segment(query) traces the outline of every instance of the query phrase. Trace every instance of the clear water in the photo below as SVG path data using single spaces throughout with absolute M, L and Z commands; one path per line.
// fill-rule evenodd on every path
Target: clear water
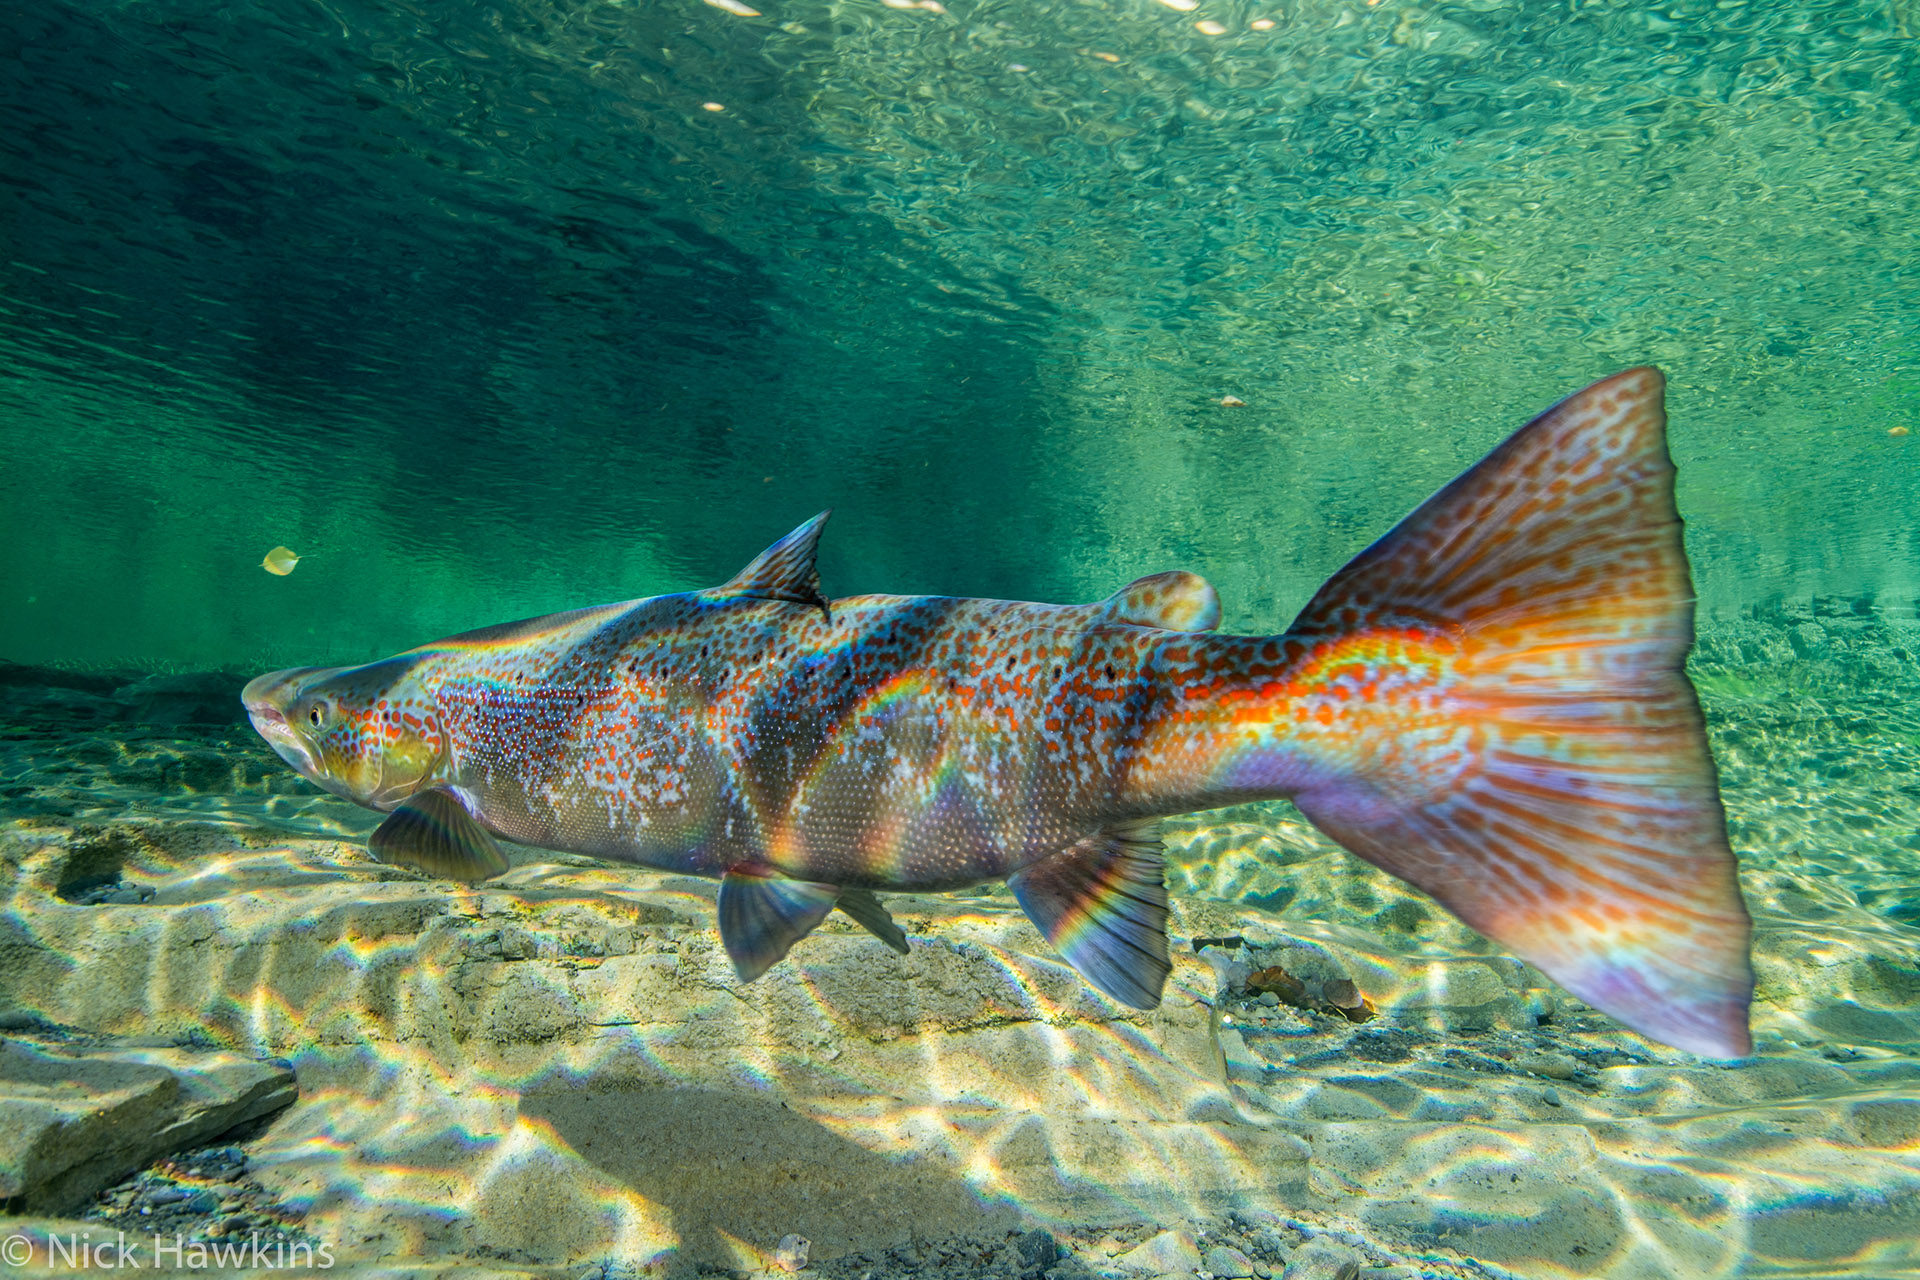
M 1886 431 L 1920 424 L 1915 208 L 1920 208 L 1920 19 L 1910 4 L 1213 4 L 953 4 L 948 11 L 784 2 L 755 19 L 680 0 L 670 4 L 455 6 L 24 4 L 7 12 L 4 152 L 0 652 L 28 661 L 135 659 L 215 666 L 283 655 L 373 655 L 461 625 L 715 581 L 802 517 L 836 507 L 824 563 L 830 588 L 1076 599 L 1165 566 L 1199 567 L 1223 588 L 1230 626 L 1274 627 L 1348 554 L 1535 408 L 1628 363 L 1664 365 L 1702 595 L 1714 610 L 1815 593 L 1912 595 L 1913 449 Z M 256 571 L 276 543 L 311 557 L 286 581 Z
M 1423 1259 L 1477 1255 L 1518 1275 L 1909 1275 L 1920 1182 L 1920 970 L 1912 767 L 1920 448 L 1920 9 L 1913 0 L 1413 3 L 1409 0 L 987 1 L 753 0 L 758 17 L 703 3 L 25 2 L 0 10 L 0 660 L 117 677 L 11 672 L 0 813 L 17 837 L 126 823 L 151 837 L 125 873 L 263 946 L 315 910 L 427 887 L 369 883 L 349 847 L 371 820 L 287 779 L 242 729 L 194 727 L 195 697 L 136 675 L 361 661 L 472 625 L 717 582 L 805 516 L 834 507 L 821 562 L 827 589 L 1089 600 L 1144 572 L 1191 567 L 1219 585 L 1230 630 L 1277 631 L 1328 573 L 1535 410 L 1619 367 L 1662 366 L 1706 641 L 1696 662 L 1761 937 L 1760 1041 L 1780 1072 L 1751 1087 L 1657 1055 L 1612 1063 L 1634 1104 L 1522 1106 L 1496 1080 L 1282 1049 L 1254 1034 L 1240 1106 L 1324 1146 L 1295 1204 Z M 307 1093 L 279 1148 L 280 1191 L 335 1225 L 384 1194 L 398 1251 L 526 1266 L 664 1256 L 695 1211 L 619 1142 L 616 1115 L 564 1113 L 555 1071 L 632 1073 L 634 1056 L 718 1088 L 665 1029 L 547 1058 L 508 1036 L 486 1052 L 323 1018 L 329 978 L 306 976 L 272 998 L 240 961 L 133 999 L 93 1029 L 196 1028 L 226 1045 L 296 1057 Z M 1276 809 L 1196 821 L 1175 844 L 1187 935 L 1265 929 L 1313 940 L 1357 973 L 1403 974 L 1488 950 Z M 806 1035 L 707 1005 L 746 1086 L 806 1099 L 834 1140 L 817 1157 L 876 1189 L 941 1118 L 963 1128 L 1025 1069 L 931 1058 L 924 1097 L 857 1045 L 838 1083 L 811 1074 L 830 1041 L 889 1044 L 939 1021 L 867 1024 L 816 988 Z M 674 910 L 698 890 L 610 871 L 515 869 L 521 891 L 587 919 L 534 930 L 551 948 L 642 900 Z M 1404 1119 L 1489 1126 L 1501 1155 L 1326 1155 L 1324 1127 L 1373 1117 L 1354 1092 Z M 1093 1116 L 1141 1123 L 1154 1036 L 1114 1023 L 1075 1070 Z M 1047 1198 L 998 1130 L 991 1149 L 955 1145 L 940 1231 L 974 1198 L 1039 1213 Z M 1204 1216 L 1241 1176 L 1295 1186 L 1244 1155 L 1160 1166 L 1160 1188 Z M 1571 1210 L 1545 1193 L 1510 1213 L 1463 1190 L 1478 1160 L 1589 1188 Z M 600 1170 L 563 1203 L 487 1200 L 518 1160 L 563 1185 L 596 1140 Z M 0 978 L 6 1000 L 77 1026 L 85 1002 L 33 968 Z M 313 971 L 393 974 L 378 937 L 348 923 Z M 1143 1191 L 1045 1219 L 1065 1228 L 1170 1212 Z M 991 902 L 927 918 L 989 949 L 1005 941 Z M 11 925 L 81 951 L 133 926 L 70 934 L 16 902 Z M 1061 1055 L 1074 998 L 1014 1000 Z M 1580 1254 L 1550 1218 L 1613 1212 Z M 550 1221 L 591 1221 L 559 1247 L 528 1243 Z M 871 1243 L 839 1219 L 815 1234 L 843 1252 Z M 285 578 L 259 567 L 276 543 L 304 557 Z M 1020 1106 L 1071 1111 L 1070 1094 L 1035 1087 Z M 816 1139 L 752 1110 L 773 1143 Z

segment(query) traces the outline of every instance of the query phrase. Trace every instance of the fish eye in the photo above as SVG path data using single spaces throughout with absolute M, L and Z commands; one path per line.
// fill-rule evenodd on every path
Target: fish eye
M 316 728 L 322 727 L 327 719 L 327 708 L 325 702 L 316 702 L 309 709 L 308 718 L 311 725 Z

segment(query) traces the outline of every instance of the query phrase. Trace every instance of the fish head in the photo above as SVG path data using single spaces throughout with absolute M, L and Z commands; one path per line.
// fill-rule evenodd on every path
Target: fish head
M 332 793 L 375 809 L 391 810 L 416 791 L 441 783 L 449 758 L 447 739 L 420 658 L 407 655 L 361 666 L 296 668 L 262 675 L 247 684 L 241 695 L 251 723 L 278 755 L 302 775 Z

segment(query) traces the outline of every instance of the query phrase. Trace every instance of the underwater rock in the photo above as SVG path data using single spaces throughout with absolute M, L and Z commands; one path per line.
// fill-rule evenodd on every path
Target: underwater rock
M 290 1069 L 228 1053 L 204 1053 L 173 1049 L 81 1048 L 10 1041 L 0 1044 L 0 1200 L 12 1201 L 32 1212 L 64 1212 L 81 1205 L 96 1192 L 161 1155 L 188 1147 L 291 1104 L 296 1094 Z
M 1365 1259 L 1355 1250 L 1327 1240 L 1317 1239 L 1308 1243 L 1293 1254 L 1283 1274 L 1283 1280 L 1357 1280 Z
M 1264 997 L 1272 996 L 1274 1000 L 1304 1010 L 1341 1016 L 1351 1022 L 1363 1023 L 1372 1019 L 1377 1012 L 1349 977 L 1340 977 L 1319 981 L 1304 981 L 1278 966 L 1271 966 L 1253 973 L 1246 979 L 1245 988 Z
M 1402 1012 L 1416 1014 L 1431 1028 L 1454 1032 L 1469 1032 L 1533 1026 L 1535 1016 L 1524 994 L 1503 980 L 1488 964 L 1474 959 L 1434 962 L 1401 997 Z
M 1192 1235 L 1184 1231 L 1166 1230 L 1113 1259 L 1114 1266 L 1132 1275 L 1143 1276 L 1157 1276 L 1165 1274 L 1190 1274 L 1201 1267 L 1202 1256 Z
M 1050 1232 L 1036 1228 L 1019 1237 L 1016 1246 L 1023 1268 L 1029 1270 L 1040 1270 L 1051 1266 L 1060 1256 L 1058 1243 Z
M 1829 646 L 1827 634 L 1819 624 L 1809 621 L 1794 626 L 1788 633 L 1788 640 L 1795 655 L 1805 660 L 1825 656 Z
M 1255 1275 L 1254 1263 L 1238 1249 L 1225 1246 L 1215 1246 L 1207 1251 L 1202 1262 L 1202 1269 L 1210 1273 L 1219 1280 L 1248 1280 Z
M 114 698 L 129 709 L 129 718 L 150 726 L 174 726 L 190 724 L 232 724 L 245 722 L 245 712 L 239 698 L 245 682 L 239 677 L 217 672 L 151 675 L 126 685 L 115 692 Z

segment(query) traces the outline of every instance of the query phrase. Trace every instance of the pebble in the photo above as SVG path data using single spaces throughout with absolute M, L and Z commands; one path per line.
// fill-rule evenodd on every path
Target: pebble
M 1571 1079 L 1579 1070 L 1579 1062 L 1569 1055 L 1554 1053 L 1537 1053 L 1523 1055 L 1514 1059 L 1514 1066 L 1529 1073 L 1549 1078 L 1563 1080 Z
M 1292 1238 L 1273 1229 L 1265 1228 L 1254 1232 L 1250 1239 L 1255 1249 L 1266 1256 L 1283 1262 L 1290 1253 L 1293 1246 Z
M 1557 1089 L 1549 1087 L 1542 1093 L 1542 1100 L 1546 1105 L 1557 1108 L 1563 1105 L 1563 1101 Z
M 809 1259 L 810 1243 L 808 1239 L 797 1234 L 788 1234 L 781 1238 L 775 1252 L 775 1263 L 781 1270 L 791 1274 L 799 1272 L 805 1268 Z

